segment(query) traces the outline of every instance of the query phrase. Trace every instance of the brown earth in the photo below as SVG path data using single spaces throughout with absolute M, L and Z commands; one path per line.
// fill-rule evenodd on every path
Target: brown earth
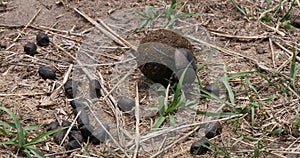
M 23 126 L 42 124 L 47 124 L 55 120 L 54 113 L 61 119 L 73 120 L 72 108 L 61 89 L 55 97 L 54 105 L 44 106 L 40 104 L 51 95 L 55 89 L 63 83 L 63 79 L 70 65 L 76 62 L 58 47 L 62 47 L 74 57 L 88 37 L 89 33 L 93 32 L 94 26 L 72 9 L 77 8 L 95 20 L 105 19 L 111 14 L 136 7 L 144 7 L 150 4 L 161 8 L 163 3 L 152 0 L 63 0 L 59 1 L 35 0 L 8 0 L 0 3 L 0 100 L 3 106 L 12 109 L 19 117 Z M 280 73 L 288 76 L 290 62 L 285 63 L 291 55 L 288 51 L 292 52 L 293 46 L 299 51 L 300 31 L 295 28 L 287 29 L 280 27 L 276 30 L 277 20 L 264 24 L 259 19 L 261 13 L 257 9 L 261 2 L 253 1 L 236 1 L 248 11 L 248 16 L 242 15 L 233 5 L 230 0 L 194 0 L 186 1 L 182 9 L 183 13 L 190 11 L 201 15 L 195 18 L 199 24 L 208 30 L 212 38 L 213 44 L 222 50 L 221 56 L 229 74 L 250 71 L 256 68 L 271 79 L 279 77 L 275 74 L 266 71 L 262 68 L 278 69 Z M 242 117 L 233 118 L 222 122 L 223 130 L 221 135 L 211 140 L 215 145 L 211 148 L 215 150 L 208 153 L 206 157 L 227 157 L 222 154 L 222 149 L 229 153 L 228 157 L 254 157 L 257 148 L 261 149 L 259 157 L 297 157 L 300 153 L 299 147 L 300 143 L 297 137 L 292 136 L 292 127 L 299 105 L 299 87 L 289 96 L 280 93 L 260 76 L 250 74 L 249 79 L 260 94 L 261 100 L 273 95 L 273 100 L 261 103 L 260 108 L 255 108 L 255 123 L 251 123 L 250 94 L 248 85 L 240 79 L 234 79 L 229 82 L 236 95 L 236 104 L 248 106 L 248 113 Z M 121 151 L 114 151 L 111 145 L 103 144 L 97 145 L 85 144 L 85 147 L 72 153 L 71 157 L 81 157 L 78 155 L 87 155 L 93 157 L 126 157 Z M 162 157 L 193 157 L 189 152 L 191 144 L 200 138 L 196 131 L 163 153 Z M 36 34 L 41 31 L 46 32 L 52 41 L 49 47 L 38 47 L 38 53 L 34 58 L 24 54 L 23 47 L 27 42 L 35 42 Z M 37 72 L 40 65 L 49 65 L 56 71 L 58 78 L 55 82 L 41 79 Z M 105 81 L 104 85 L 110 90 L 114 87 L 110 84 L 116 82 L 109 76 L 118 69 L 111 65 L 96 68 L 101 73 Z M 107 56 L 96 56 L 102 64 L 118 61 L 126 48 L 120 48 L 111 54 L 107 51 Z M 64 152 L 64 148 L 57 145 L 50 139 L 48 142 L 37 146 L 45 154 Z M 0 155 L 4 157 L 17 157 L 16 150 L 8 145 L 0 145 Z M 130 128 L 135 128 L 135 117 L 125 114 L 120 114 Z M 107 117 L 115 118 L 104 100 L 100 100 L 99 104 L 105 109 Z M 137 44 L 143 33 L 127 36 L 132 43 Z M 271 131 L 278 128 L 285 128 L 284 132 L 278 135 L 269 135 L 264 131 Z M 198 74 L 205 84 L 209 83 L 208 79 L 209 71 L 204 71 Z M 140 125 L 141 131 L 148 129 L 147 123 L 151 121 L 144 119 Z M 142 77 L 139 70 L 133 70 L 138 74 L 130 80 L 134 88 L 134 81 Z M 28 134 L 32 137 L 46 130 L 42 128 Z M 138 157 L 148 157 L 156 153 L 141 153 Z M 9 121 L 4 114 L 0 113 L 2 121 Z M 227 106 L 224 111 L 236 112 Z M 4 135 L 0 134 L 1 141 L 7 140 Z M 278 1 L 272 1 L 272 6 L 278 5 Z M 197 57 L 199 65 L 204 58 Z M 299 4 L 294 7 L 299 11 Z M 148 101 L 141 101 L 142 106 Z M 105 120 L 107 121 L 118 122 L 115 120 Z M 131 97 L 136 96 L 133 91 Z M 68 157 L 67 153 L 62 155 Z

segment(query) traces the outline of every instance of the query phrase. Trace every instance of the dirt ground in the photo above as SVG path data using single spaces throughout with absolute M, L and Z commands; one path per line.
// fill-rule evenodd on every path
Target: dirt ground
M 77 8 L 95 20 L 104 19 L 115 12 L 152 5 L 158 7 L 162 7 L 162 2 L 153 0 L 41 0 L 9 0 L 0 3 L 0 100 L 3 106 L 15 111 L 24 126 L 42 124 L 47 124 L 55 120 L 54 113 L 60 118 L 72 120 L 74 116 L 69 102 L 64 95 L 63 89 L 56 94 L 54 105 L 46 106 L 41 105 L 54 91 L 58 87 L 63 83 L 63 79 L 70 65 L 75 63 L 74 59 L 59 48 L 63 48 L 74 57 L 88 37 L 95 27 L 72 9 Z M 213 43 L 221 53 L 222 60 L 226 66 L 227 72 L 231 74 L 259 69 L 265 72 L 264 74 L 272 78 L 279 78 L 276 75 L 261 69 L 266 68 L 278 69 L 284 75 L 289 75 L 290 57 L 294 46 L 299 53 L 300 45 L 300 29 L 295 28 L 287 29 L 281 27 L 276 30 L 276 24 L 269 23 L 265 24 L 258 20 L 261 14 L 256 8 L 264 1 L 236 1 L 248 11 L 248 17 L 241 14 L 234 6 L 230 0 L 196 0 L 184 1 L 183 13 L 189 11 L 201 14 L 194 20 L 209 32 Z M 292 125 L 299 107 L 299 87 L 289 96 L 280 93 L 260 76 L 250 75 L 249 79 L 260 94 L 261 100 L 273 96 L 274 98 L 262 103 L 255 113 L 256 122 L 251 125 L 251 109 L 247 115 L 222 121 L 223 130 L 222 134 L 211 140 L 215 145 L 214 150 L 203 157 L 255 157 L 257 152 L 261 153 L 257 157 L 296 157 L 300 156 L 299 137 L 292 136 Z M 64 154 L 58 154 L 53 157 L 82 157 L 86 155 L 92 157 L 127 157 L 120 151 L 115 151 L 106 144 L 94 145 L 86 143 L 83 149 L 74 152 L 70 155 Z M 190 145 L 201 138 L 195 131 L 157 157 L 197 157 L 190 154 Z M 38 47 L 38 53 L 33 57 L 24 54 L 23 47 L 27 42 L 35 42 L 36 34 L 41 31 L 49 35 L 51 43 L 48 47 Z M 235 93 L 236 104 L 250 106 L 250 101 L 246 84 L 238 78 L 229 81 Z M 38 67 L 45 64 L 51 66 L 57 73 L 57 81 L 42 80 L 38 73 Z M 37 145 L 40 150 L 46 154 L 65 152 L 65 148 L 55 144 L 51 139 L 44 144 Z M 96 69 L 104 76 L 105 84 L 109 91 L 113 88 L 110 84 L 114 79 L 107 77 L 116 70 L 114 66 L 106 66 Z M 0 157 L 18 157 L 15 150 L 8 145 L 0 145 Z M 270 135 L 264 132 L 273 130 L 280 127 L 285 128 L 284 132 L 278 135 Z M 104 57 L 98 58 L 102 63 L 113 62 L 118 52 L 111 58 Z M 30 132 L 31 137 L 45 131 L 45 127 Z M 134 35 L 129 38 L 138 37 L 128 40 L 137 45 L 139 39 L 139 35 Z M 134 120 L 133 115 L 121 114 L 125 120 Z M 141 153 L 138 157 L 149 157 L 155 153 Z M 204 72 L 199 74 L 206 84 L 205 77 L 210 72 Z M 232 112 L 237 112 L 227 107 L 223 111 Z M 148 125 L 143 125 L 144 121 L 141 125 L 141 130 L 146 129 Z M 300 4 L 294 6 L 299 14 Z M 197 57 L 199 65 L 203 57 Z M 5 117 L 0 116 L 2 121 L 8 121 Z M 103 101 L 98 101 L 101 105 L 108 104 Z M 135 123 L 127 125 L 134 128 Z M 105 115 L 112 115 L 110 111 Z M 278 4 L 274 0 L 273 5 Z

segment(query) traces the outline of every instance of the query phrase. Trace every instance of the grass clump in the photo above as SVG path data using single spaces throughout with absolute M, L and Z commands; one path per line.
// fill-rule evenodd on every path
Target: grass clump
M 152 26 L 159 18 L 161 18 L 165 19 L 164 25 L 163 28 L 169 28 L 171 27 L 179 20 L 191 17 L 197 16 L 200 14 L 192 13 L 184 13 L 177 9 L 179 5 L 183 4 L 183 2 L 177 2 L 177 0 L 172 0 L 170 5 L 169 3 L 163 2 L 164 8 L 164 9 L 162 12 L 159 10 L 154 9 L 154 7 L 152 5 L 146 6 L 144 11 L 143 13 L 139 13 L 139 15 L 143 17 L 142 21 L 139 23 L 135 31 L 137 31 L 143 28 L 148 28 Z
M 40 158 L 44 157 L 44 154 L 34 145 L 41 144 L 47 141 L 47 137 L 61 130 L 62 129 L 58 129 L 42 133 L 32 138 L 30 138 L 28 132 L 31 130 L 37 129 L 43 126 L 41 125 L 25 126 L 25 127 L 21 125 L 21 123 L 18 117 L 12 111 L 7 108 L 2 106 L 2 103 L 0 103 L 0 111 L 7 113 L 12 120 L 12 122 L 4 121 L 0 122 L 0 133 L 3 137 L 2 143 L 1 141 L 0 144 L 5 145 L 12 146 L 13 148 L 16 147 L 16 153 L 23 156 L 30 157 L 36 157 Z

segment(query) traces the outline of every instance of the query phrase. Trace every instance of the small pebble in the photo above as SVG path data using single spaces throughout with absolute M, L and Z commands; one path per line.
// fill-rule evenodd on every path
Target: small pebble
M 95 98 L 99 98 L 101 97 L 101 93 L 100 91 L 101 87 L 99 81 L 94 79 L 92 81 L 91 79 L 89 84 L 90 92 L 90 96 L 93 100 Z
M 37 55 L 37 47 L 34 43 L 28 42 L 24 47 L 24 51 L 27 55 L 34 56 L 36 53 Z
M 207 139 L 207 138 L 204 137 L 202 138 L 198 141 L 193 143 L 190 149 L 190 153 L 193 155 L 203 155 L 209 151 L 211 149 L 207 148 L 208 146 L 209 148 L 210 144 Z
M 102 125 L 105 127 L 103 128 L 102 126 L 101 126 L 97 128 L 94 130 L 90 139 L 90 142 L 93 144 L 97 144 L 104 143 L 108 136 L 108 135 L 104 129 L 105 128 L 108 132 L 109 130 L 109 126 L 107 125 Z
M 76 81 L 72 80 L 68 80 L 65 84 L 64 86 L 65 92 L 65 96 L 70 99 L 73 99 L 76 95 L 77 88 L 78 86 Z
M 212 123 L 208 124 L 208 125 L 205 131 L 205 137 L 209 139 L 210 139 L 221 134 L 222 132 L 222 127 L 220 123 L 221 122 L 214 122 L 216 123 Z
M 67 150 L 71 150 L 81 148 L 81 147 L 80 143 L 76 140 L 72 140 L 70 141 L 65 145 L 65 149 Z
M 40 32 L 36 37 L 36 41 L 38 46 L 45 47 L 43 46 L 48 46 L 50 42 L 48 35 L 42 32 Z
M 120 110 L 124 112 L 127 112 L 131 110 L 135 107 L 135 100 L 129 98 L 125 96 L 120 96 L 118 99 L 118 100 L 117 104 Z
M 38 71 L 39 75 L 43 78 L 42 79 L 46 80 L 47 79 L 54 80 L 56 79 L 56 75 L 54 71 L 47 66 L 41 66 Z
M 215 83 L 207 85 L 203 88 L 210 93 L 214 94 L 215 96 L 219 96 L 220 90 L 219 86 L 216 84 Z
M 69 141 L 76 140 L 81 143 L 84 141 L 83 138 L 82 133 L 81 135 L 81 131 L 77 130 L 71 130 L 68 136 L 69 136 Z

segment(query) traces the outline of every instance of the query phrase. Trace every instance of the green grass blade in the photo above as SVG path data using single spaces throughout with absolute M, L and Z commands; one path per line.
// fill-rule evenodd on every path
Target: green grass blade
M 271 131 L 270 133 L 269 131 L 269 135 L 278 135 L 282 133 L 283 131 L 284 133 L 284 129 L 281 127 L 280 127 L 276 129 Z
M 231 146 L 234 146 L 238 143 L 244 139 L 244 136 L 242 136 L 237 139 L 236 140 Z
M 39 158 L 44 158 L 44 154 L 39 150 L 38 149 L 31 146 L 28 146 L 27 149 L 35 156 Z
M 300 64 L 297 65 L 296 63 L 297 51 L 295 47 L 293 47 L 293 54 L 291 64 L 290 74 L 290 78 L 292 79 L 291 87 L 295 90 L 296 89 L 296 85 L 295 84 L 297 81 L 297 75 L 300 69 Z
M 164 116 L 160 116 L 156 121 L 153 127 L 153 129 L 156 129 L 160 127 L 164 122 L 166 118 Z
M 228 102 L 222 99 L 215 95 L 210 93 L 207 91 L 203 89 L 201 89 L 201 92 L 204 92 L 199 94 L 192 93 L 195 95 L 197 95 L 204 98 L 211 98 L 216 100 L 219 101 L 219 102 L 224 104 L 232 108 L 234 108 L 234 104 Z
M 16 129 L 16 127 L 15 123 L 9 122 L 0 122 L 0 126 L 9 127 Z
M 199 114 L 212 117 L 222 117 L 224 118 L 236 116 L 241 115 L 237 113 L 226 112 L 220 113 L 206 112 L 208 111 L 195 110 L 191 109 L 194 111 L 196 111 L 197 114 Z
M 207 65 L 207 61 L 206 60 L 198 66 L 196 72 L 198 72 L 202 70 L 203 70 L 203 68 Z
M 10 115 L 10 118 L 11 116 L 15 124 L 18 134 L 18 143 L 19 147 L 22 147 L 25 143 L 24 134 L 25 136 L 24 132 L 23 127 L 22 127 L 18 118 L 12 111 L 4 107 L 0 107 L 0 110 L 4 111 Z
M 254 101 L 252 97 L 250 97 L 251 107 L 251 120 L 253 126 L 255 122 L 255 105 Z
M 4 128 L 0 128 L 0 135 L 1 133 L 6 137 L 10 137 L 10 135 L 8 131 L 3 127 Z
M 171 7 L 172 9 L 176 9 L 176 7 L 178 4 L 177 0 L 172 0 Z
M 245 9 L 241 7 L 238 3 L 233 0 L 231 0 L 231 1 L 233 5 L 242 15 L 247 16 L 247 13 Z
M 146 6 L 145 9 L 146 16 L 151 19 L 155 18 L 154 17 L 153 7 L 151 6 Z
M 175 119 L 173 115 L 171 114 L 169 114 L 170 127 L 171 126 L 175 126 Z
M 148 24 L 149 20 L 150 19 L 143 19 L 138 25 L 136 29 L 135 28 L 135 32 L 143 28 Z
M 186 99 L 184 92 L 182 92 L 181 95 L 179 95 L 176 99 L 174 96 L 172 103 L 170 104 L 165 112 L 167 114 L 174 112 L 176 110 L 182 106 L 185 105 Z
M 27 149 L 23 150 L 24 154 L 25 153 L 27 158 L 32 158 L 32 157 L 29 150 Z
M 257 71 L 248 71 L 246 72 L 242 72 L 230 74 L 227 74 L 228 81 L 229 80 L 236 78 L 240 78 L 245 77 L 251 74 L 253 74 Z
M 295 73 L 296 71 L 296 59 L 297 53 L 296 55 L 296 50 L 297 49 L 293 48 L 293 54 L 291 64 L 290 76 L 293 80 L 295 78 L 293 77 L 297 74 Z
M 23 128 L 25 131 L 34 130 L 42 127 L 44 125 L 33 125 L 31 126 L 27 126 Z
M 0 146 L 1 144 L 4 145 L 18 145 L 18 142 L 11 140 L 10 141 L 0 142 Z
M 281 18 L 280 22 L 282 22 L 286 21 L 290 19 L 290 15 L 293 7 L 293 5 L 295 1 L 296 0 L 293 0 L 292 3 L 291 3 L 289 8 L 286 14 Z
M 268 84 L 274 87 L 278 92 L 282 93 L 286 92 L 282 89 L 274 82 L 266 75 L 262 73 L 258 73 L 258 75 L 268 82 Z
M 158 98 L 159 110 L 159 115 L 162 116 L 163 116 L 166 109 L 165 108 L 166 106 L 164 102 L 164 100 L 165 102 L 164 97 L 160 97 Z
M 230 102 L 233 104 L 235 104 L 235 97 L 230 85 L 229 85 L 227 73 L 226 67 L 224 65 L 224 73 L 225 71 L 224 76 L 222 79 L 222 81 L 228 93 Z
M 25 144 L 25 146 L 29 146 L 40 143 L 46 141 L 44 140 L 40 141 L 40 139 L 41 139 L 54 134 L 64 129 L 70 128 L 68 127 L 61 127 L 63 128 L 59 128 L 57 129 L 51 130 L 47 132 L 42 133 L 37 136 L 30 141 L 29 143 Z
M 246 83 L 247 83 L 249 88 L 260 98 L 261 98 L 258 92 L 249 79 L 250 78 L 245 77 Z

